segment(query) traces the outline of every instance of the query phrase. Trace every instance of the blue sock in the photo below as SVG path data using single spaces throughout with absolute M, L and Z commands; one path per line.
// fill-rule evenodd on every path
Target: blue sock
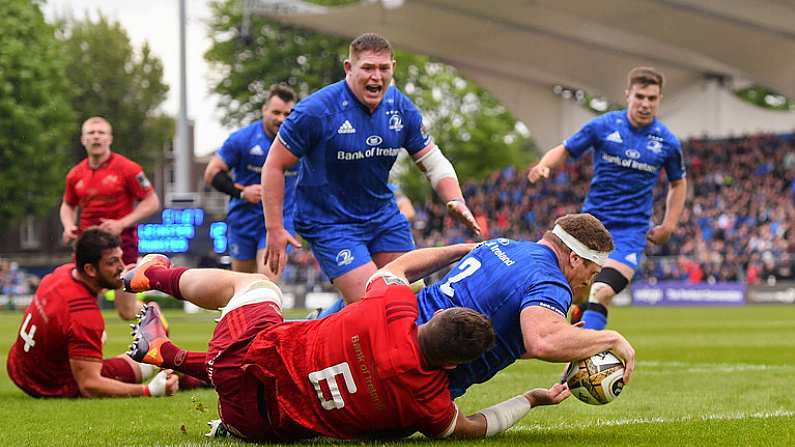
M 318 314 L 317 319 L 320 319 L 338 312 L 345 306 L 345 302 L 341 297 L 336 302 L 327 308 L 324 309 Z
M 583 313 L 582 320 L 584 323 L 584 329 L 602 330 L 606 327 L 607 321 L 607 316 L 600 312 L 589 309 Z

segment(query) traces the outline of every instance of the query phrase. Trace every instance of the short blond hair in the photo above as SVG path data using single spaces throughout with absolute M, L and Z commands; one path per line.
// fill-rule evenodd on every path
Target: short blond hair
M 103 117 L 99 116 L 92 116 L 84 121 L 81 127 L 81 132 L 82 134 L 85 130 L 86 125 L 94 123 L 101 123 L 105 124 L 108 128 L 109 134 L 112 134 L 112 127 L 108 120 Z

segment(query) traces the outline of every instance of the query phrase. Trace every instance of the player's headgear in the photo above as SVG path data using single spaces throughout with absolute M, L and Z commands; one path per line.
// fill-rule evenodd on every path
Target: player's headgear
M 607 252 L 594 250 L 588 247 L 566 231 L 559 225 L 555 225 L 552 231 L 568 248 L 581 257 L 589 260 L 601 266 L 605 264 L 608 258 L 609 253 Z
M 564 215 L 555 221 L 553 230 L 545 233 L 544 239 L 553 241 L 562 248 L 570 250 L 581 257 L 601 265 L 606 262 L 608 253 L 614 249 L 613 242 L 609 232 L 599 220 L 589 213 Z

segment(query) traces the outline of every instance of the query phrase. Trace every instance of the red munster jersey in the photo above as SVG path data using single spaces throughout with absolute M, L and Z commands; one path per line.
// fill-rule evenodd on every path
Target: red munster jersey
M 422 366 L 416 322 L 418 314 L 416 298 L 411 289 L 404 285 L 389 285 L 381 278 L 371 284 L 364 299 L 336 314 L 317 321 L 281 324 L 260 333 L 250 347 L 245 363 L 254 364 L 257 375 L 266 387 L 274 390 L 276 404 L 274 409 L 273 396 L 266 404 L 272 431 L 279 440 L 289 440 L 307 436 L 307 430 L 323 436 L 345 439 L 368 437 L 389 437 L 406 436 L 418 430 L 429 437 L 449 436 L 458 411 L 450 395 L 446 373 L 442 370 L 428 370 Z
M 109 158 L 98 167 L 92 170 L 86 158 L 70 170 L 66 178 L 66 186 L 63 199 L 67 204 L 74 207 L 79 206 L 81 210 L 79 227 L 82 231 L 91 226 L 101 224 L 101 218 L 114 219 L 120 219 L 133 211 L 136 200 L 140 201 L 153 191 L 151 184 L 145 175 L 140 165 L 119 154 L 112 152 Z M 137 240 L 137 234 L 134 226 L 123 231 L 122 237 Z
M 61 266 L 43 278 L 31 303 L 25 312 L 17 339 L 8 356 L 7 367 L 10 378 L 25 392 L 35 397 L 71 397 L 80 395 L 78 386 L 72 374 L 69 359 L 77 359 L 102 361 L 102 349 L 104 330 L 104 321 L 97 303 L 95 294 L 82 282 L 73 278 L 72 271 L 76 265 L 70 263 Z

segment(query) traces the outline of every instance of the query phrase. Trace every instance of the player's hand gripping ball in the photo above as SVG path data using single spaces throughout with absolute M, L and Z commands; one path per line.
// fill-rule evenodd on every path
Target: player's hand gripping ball
M 566 380 L 571 393 L 583 402 L 594 405 L 601 405 L 609 403 L 621 393 L 624 385 L 624 363 L 616 356 L 609 351 L 605 351 L 582 360 L 570 363 L 566 375 Z

